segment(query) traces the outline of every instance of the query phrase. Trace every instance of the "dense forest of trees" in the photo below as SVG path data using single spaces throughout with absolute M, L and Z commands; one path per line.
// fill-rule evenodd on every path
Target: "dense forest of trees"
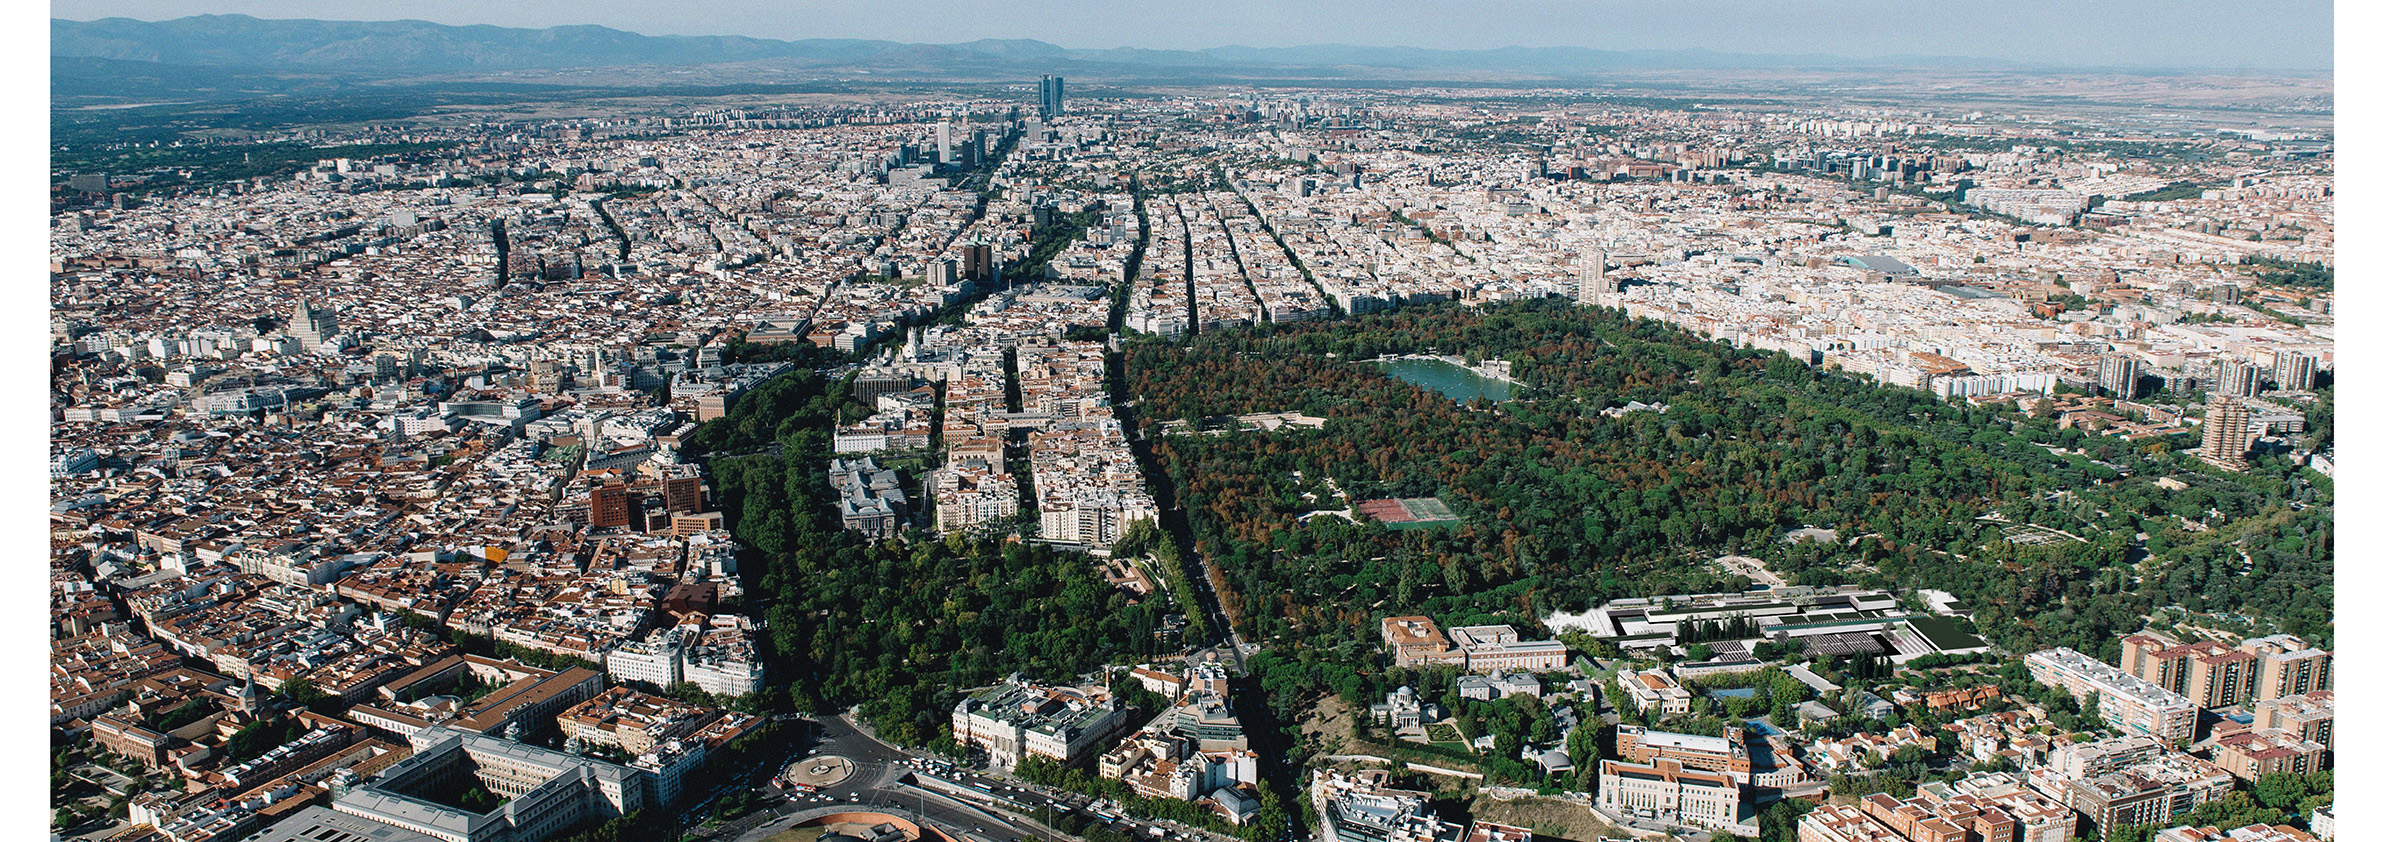
M 1481 307 L 1428 306 L 1340 322 L 1269 325 L 1204 335 L 1180 344 L 1145 339 L 1126 348 L 1127 381 L 1155 455 L 1171 476 L 1227 613 L 1248 636 L 1296 636 L 1323 649 L 1370 636 L 1374 616 L 1424 612 L 1455 622 L 1532 621 L 1552 610 L 1578 610 L 1605 600 L 1742 585 L 1700 563 L 1725 550 L 1757 554 L 1802 583 L 1944 588 L 1977 607 L 1983 632 L 2013 650 L 2061 644 L 2104 655 L 2156 605 L 2264 615 L 2301 634 L 2330 639 L 2331 485 L 2270 455 L 2243 474 L 2220 473 L 2174 451 L 2190 441 L 2132 442 L 2059 427 L 2050 416 L 1943 401 L 1930 394 L 1811 368 L 1785 356 L 1700 340 L 1668 325 L 1553 300 Z M 1358 363 L 1379 355 L 1431 351 L 1508 361 L 1527 388 L 1518 402 L 1464 406 Z M 1465 519 L 1458 528 L 1403 531 L 1311 512 L 1341 508 L 1325 479 L 1353 498 L 1439 495 Z M 1330 417 L 1325 429 L 1158 437 L 1161 421 L 1289 410 Z M 2007 542 L 2005 522 L 2062 530 L 2084 542 Z M 1784 533 L 1807 525 L 1836 529 L 1840 542 L 1780 544 Z M 1671 408 L 1606 417 L 1599 412 L 1634 400 Z M 2191 488 L 2169 492 L 2151 481 L 2180 476 Z
M 2324 264 L 2279 260 L 2254 254 L 2245 262 L 2254 268 L 2254 274 L 2262 283 L 2332 291 L 2334 283 L 2334 269 Z
M 2159 201 L 2169 201 L 2200 198 L 2206 188 L 2190 181 L 2180 181 L 2152 190 L 2127 195 L 2124 200 L 2134 202 Z
M 1403 682 L 1445 698 L 1447 676 L 1373 667 L 1377 617 L 1424 612 L 1450 624 L 1519 622 L 1620 597 L 1741 588 L 1748 583 L 1703 562 L 1725 551 L 1754 554 L 1797 583 L 1944 588 L 1974 606 L 1982 634 L 2015 651 L 2061 644 L 2113 658 L 2118 638 L 2167 605 L 2195 613 L 2195 623 L 2267 620 L 2331 646 L 2332 483 L 2274 454 L 2254 455 L 2252 471 L 2224 473 L 2178 453 L 2187 440 L 2126 441 L 2059 427 L 2050 414 L 1957 403 L 1690 336 L 1666 325 L 1558 302 L 1422 307 L 1346 321 L 1227 330 L 1178 343 L 1138 340 L 1123 351 L 1121 392 L 1173 489 L 1220 605 L 1246 637 L 1278 644 L 1249 660 L 1253 702 L 1293 746 L 1299 714 L 1325 694 L 1360 709 Z M 820 711 L 856 704 L 884 737 L 913 745 L 937 743 L 957 695 L 1015 672 L 1053 680 L 1172 649 L 1155 635 L 1176 607 L 1109 588 L 1082 557 L 1024 543 L 915 536 L 872 544 L 840 529 L 824 478 L 831 421 L 852 404 L 850 385 L 800 369 L 761 385 L 687 439 L 685 452 L 709 464 L 716 504 L 745 545 L 742 573 L 764 620 L 772 686 L 749 707 Z M 1507 361 L 1525 386 L 1515 402 L 1458 404 L 1360 363 L 1378 355 L 1431 351 Z M 1469 732 L 1496 738 L 1499 779 L 1561 785 L 1510 759 L 1517 745 L 1596 741 L 1594 732 L 1556 733 L 1544 708 L 1471 702 L 1449 705 Z M 1440 496 L 1464 521 L 1455 527 L 1403 530 L 1336 514 L 1352 498 Z M 1163 437 L 1162 421 L 1294 410 L 1330 418 L 1325 428 Z M 1137 526 L 1126 547 L 1155 551 L 1172 588 L 1186 592 L 1176 536 Z M 1781 709 L 1807 697 L 1762 683 L 1759 696 L 1713 708 L 1697 719 Z M 2314 439 L 2332 436 L 2331 392 L 2309 414 Z M 1837 540 L 1782 541 L 1805 526 L 1835 529 Z M 1603 414 L 1629 401 L 1666 404 L 1669 410 Z M 2008 539 L 2021 533 L 2070 536 L 2031 544 Z

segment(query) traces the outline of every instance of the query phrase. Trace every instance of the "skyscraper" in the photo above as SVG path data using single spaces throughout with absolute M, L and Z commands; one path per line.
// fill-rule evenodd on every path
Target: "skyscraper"
M 286 328 L 289 335 L 299 341 L 304 350 L 311 352 L 321 349 L 325 338 L 337 332 L 336 320 L 332 311 L 315 309 L 308 298 L 302 297 L 290 316 Z
M 2136 397 L 2136 386 L 2141 376 L 2141 360 L 2129 355 L 2115 353 L 2106 355 L 2101 359 L 2098 371 L 2098 382 L 2105 393 L 2123 400 L 2130 400 Z
M 2276 354 L 2274 378 L 2280 390 L 2293 391 L 2307 391 L 2314 388 L 2314 380 L 2317 368 L 2317 359 L 2312 355 L 2296 351 L 2281 351 Z
M 1039 87 L 1039 117 L 1047 121 L 1064 114 L 1064 77 L 1043 75 Z
M 946 164 L 955 164 L 959 162 L 953 150 L 951 132 L 952 128 L 949 121 L 942 121 L 937 124 L 936 137 L 937 163 Z
M 1606 274 L 1606 254 L 1601 250 L 1593 250 L 1580 257 L 1575 301 L 1585 303 L 1594 302 L 1597 294 L 1615 291 L 1611 280 Z
M 2213 394 L 2243 397 L 2257 397 L 2261 380 L 2260 368 L 2252 362 L 2236 360 L 2221 360 L 2217 365 L 2218 375 Z
M 972 281 L 988 281 L 992 279 L 994 271 L 991 249 L 989 245 L 979 242 L 965 245 L 962 249 L 963 265 L 963 274 L 966 279 Z
M 2237 395 L 2221 394 L 2213 397 L 2207 407 L 2202 430 L 2202 453 L 2207 458 L 2234 461 L 2240 460 L 2250 448 L 2250 408 L 2241 403 Z

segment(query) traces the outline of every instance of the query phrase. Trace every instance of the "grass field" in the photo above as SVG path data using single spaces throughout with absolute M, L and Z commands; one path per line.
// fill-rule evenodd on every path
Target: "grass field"
M 1572 840 L 1596 839 L 1608 835 L 1620 835 L 1586 806 L 1555 798 L 1530 797 L 1504 800 L 1481 796 L 1474 799 L 1470 809 L 1475 819 L 1529 828 L 1538 836 Z

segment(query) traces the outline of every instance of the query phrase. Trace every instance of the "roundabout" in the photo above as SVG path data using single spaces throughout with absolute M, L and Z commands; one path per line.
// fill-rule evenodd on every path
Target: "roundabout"
M 853 776 L 855 769 L 854 762 L 841 756 L 825 755 L 799 759 L 789 765 L 783 773 L 783 780 L 790 785 L 803 785 L 818 788 L 823 788 L 841 785 Z

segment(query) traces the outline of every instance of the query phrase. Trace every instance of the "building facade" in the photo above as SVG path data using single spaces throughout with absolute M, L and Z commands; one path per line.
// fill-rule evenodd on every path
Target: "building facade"
M 2247 783 L 2254 782 L 2264 775 L 2281 772 L 2308 774 L 2325 768 L 2326 747 L 2318 743 L 2279 729 L 2261 729 L 2230 734 L 2218 739 L 2213 756 L 2213 763 Z
M 2136 385 L 2142 376 L 2142 361 L 2132 355 L 2120 354 L 2110 354 L 2103 357 L 2098 364 L 2098 383 L 2104 393 L 2126 401 L 2136 398 Z
M 1464 664 L 1464 652 L 1453 645 L 1448 638 L 1430 618 L 1422 616 L 1386 617 L 1382 622 L 1382 636 L 1386 647 L 1392 655 L 1394 666 L 1415 667 L 1442 664 Z
M 546 839 L 585 822 L 619 817 L 647 806 L 646 789 L 634 771 L 618 765 L 487 736 L 445 728 L 430 728 L 413 735 L 414 754 L 392 765 L 370 784 L 353 788 L 333 801 L 334 810 L 384 826 L 453 842 L 527 842 Z M 505 800 L 499 807 L 477 814 L 441 803 L 426 796 L 465 785 L 465 777 Z
M 2141 633 L 2123 638 L 2121 670 L 2127 673 L 2179 694 L 2203 708 L 2225 707 L 2244 701 L 2253 689 L 2259 656 L 2211 641 L 2182 644 L 2152 633 Z
M 2082 702 L 2090 698 L 2098 699 L 2098 715 L 2113 728 L 2162 740 L 2189 741 L 2195 733 L 2198 711 L 2192 702 L 2179 694 L 2067 648 L 2054 648 L 2029 654 L 2024 660 L 2036 681 L 2063 689 Z
M 2183 643 L 2167 635 L 2146 631 L 2123 638 L 2121 671 L 2178 693 L 2201 707 L 2214 708 L 2331 690 L 2331 652 L 2309 647 L 2304 641 L 2286 634 L 2250 639 L 2232 646 L 2214 641 Z
M 2203 424 L 2201 451 L 2205 457 L 2228 461 L 2239 461 L 2251 448 L 2250 428 L 2251 410 L 2232 394 L 2213 395 L 2207 407 Z
M 1607 760 L 1600 762 L 1597 807 L 1611 814 L 1631 816 L 1681 825 L 1729 830 L 1743 827 L 1739 817 L 1741 800 L 1739 785 L 1727 775 L 1686 769 L 1674 760 L 1658 760 L 1653 766 Z
M 1130 723 L 1125 710 L 1109 694 L 1040 686 L 1011 680 L 965 698 L 954 708 L 952 726 L 955 743 L 985 750 L 994 764 L 1010 769 L 1026 756 L 1040 756 L 1066 766 L 1094 756 L 1096 748 Z
M 2255 704 L 2252 725 L 2253 729 L 2279 729 L 2302 739 L 2309 740 L 2331 749 L 2333 742 L 2334 703 L 2332 691 L 2317 691 L 2302 695 L 2287 696 L 2279 699 L 2263 699 Z

